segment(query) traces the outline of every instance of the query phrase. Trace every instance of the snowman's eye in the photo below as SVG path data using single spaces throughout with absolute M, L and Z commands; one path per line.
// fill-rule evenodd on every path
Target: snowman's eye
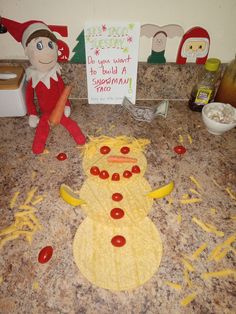
M 124 154 L 128 154 L 130 152 L 130 148 L 126 146 L 123 146 L 120 150 L 121 153 Z
M 102 146 L 100 149 L 100 153 L 103 154 L 108 154 L 110 151 L 111 150 L 110 147 L 106 146 Z

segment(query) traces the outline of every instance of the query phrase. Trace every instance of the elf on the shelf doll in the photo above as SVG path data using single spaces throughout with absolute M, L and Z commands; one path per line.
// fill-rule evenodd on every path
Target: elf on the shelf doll
M 57 62 L 58 54 L 57 39 L 48 26 L 40 21 L 29 21 L 22 24 L 5 18 L 1 18 L 1 23 L 6 27 L 8 31 L 17 41 L 22 43 L 26 55 L 29 59 L 31 66 L 26 69 L 27 86 L 26 87 L 26 102 L 29 119 L 29 123 L 30 127 L 36 128 L 35 136 L 32 147 L 33 153 L 38 154 L 43 153 L 50 130 L 49 118 L 64 88 L 64 83 L 61 76 L 60 67 Z M 69 100 L 67 100 L 64 111 L 60 121 L 60 124 L 66 128 L 74 139 L 77 144 L 81 145 L 85 144 L 86 139 L 77 123 L 70 118 L 71 109 Z M 36 94 L 41 114 L 39 118 L 36 106 L 34 102 L 34 93 Z

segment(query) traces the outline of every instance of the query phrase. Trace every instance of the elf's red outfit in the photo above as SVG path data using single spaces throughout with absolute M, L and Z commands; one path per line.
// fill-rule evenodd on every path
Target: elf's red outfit
M 64 83 L 60 75 L 57 72 L 57 81 L 50 77 L 50 86 L 48 89 L 42 81 L 39 81 L 34 89 L 32 86 L 32 79 L 29 80 L 26 89 L 26 103 L 29 116 L 30 115 L 38 115 L 34 101 L 34 91 L 37 97 L 39 106 L 41 113 L 41 117 L 37 127 L 33 143 L 32 149 L 35 154 L 39 154 L 42 153 L 45 147 L 47 138 L 50 132 L 50 128 L 48 120 L 51 113 L 55 107 L 56 103 L 60 96 L 64 88 Z M 85 144 L 85 137 L 76 122 L 71 119 L 63 114 L 60 123 L 62 125 L 67 129 L 74 139 L 77 144 L 81 145 Z M 67 101 L 66 106 L 70 106 L 69 101 Z

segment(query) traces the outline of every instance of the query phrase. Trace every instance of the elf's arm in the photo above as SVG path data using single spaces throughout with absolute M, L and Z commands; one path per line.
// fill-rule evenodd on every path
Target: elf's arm
M 36 127 L 39 121 L 38 112 L 37 114 L 36 106 L 34 102 L 34 90 L 32 86 L 32 80 L 29 80 L 26 87 L 26 100 L 27 112 L 29 116 L 29 123 L 30 127 Z
M 69 100 L 67 99 L 64 110 L 64 113 L 66 117 L 69 117 L 71 113 L 71 105 Z M 63 91 L 65 86 L 61 76 L 58 73 L 58 79 L 59 89 L 62 94 Z

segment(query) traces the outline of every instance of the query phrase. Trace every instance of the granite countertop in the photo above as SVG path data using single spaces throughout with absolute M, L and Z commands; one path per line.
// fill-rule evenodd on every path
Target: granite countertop
M 73 208 L 59 197 L 59 187 L 64 182 L 78 191 L 85 179 L 81 163 L 80 150 L 65 130 L 60 126 L 53 129 L 47 143 L 48 153 L 38 156 L 33 155 L 31 151 L 34 130 L 29 128 L 27 117 L 11 118 L 0 118 L 0 132 L 1 136 L 0 159 L 1 176 L 0 181 L 0 230 L 14 223 L 14 215 L 26 198 L 29 191 L 36 187 L 35 195 L 42 196 L 34 205 L 37 209 L 35 215 L 42 226 L 33 236 L 31 245 L 24 236 L 6 242 L 1 249 L 0 266 L 0 313 L 103 313 L 172 313 L 235 313 L 236 304 L 235 291 L 235 277 L 231 275 L 215 278 L 203 279 L 201 274 L 228 269 L 236 269 L 235 260 L 235 242 L 226 248 L 225 255 L 219 261 L 209 260 L 209 255 L 216 246 L 222 243 L 235 232 L 236 178 L 236 128 L 220 136 L 215 136 L 208 133 L 203 124 L 199 113 L 189 111 L 186 102 L 171 102 L 167 118 L 158 117 L 152 123 L 138 122 L 118 106 L 100 105 L 88 105 L 86 100 L 73 101 L 72 117 L 76 120 L 87 136 L 105 135 L 110 136 L 126 135 L 141 138 L 148 138 L 151 142 L 146 151 L 148 166 L 145 177 L 154 189 L 173 180 L 176 187 L 170 196 L 154 202 L 153 209 L 149 216 L 160 232 L 164 250 L 159 270 L 146 284 L 132 291 L 112 292 L 95 286 L 83 277 L 73 260 L 72 243 L 76 231 L 85 216 L 79 207 Z M 195 270 L 188 272 L 184 271 L 183 256 L 186 260 L 204 242 L 207 248 L 191 264 Z M 40 249 L 50 244 L 54 250 L 51 260 L 44 264 L 37 263 Z M 192 221 L 193 217 L 216 226 L 216 232 L 208 232 Z M 185 307 L 180 305 L 180 301 L 190 294 L 196 292 L 196 298 Z M 173 150 L 174 146 L 182 144 L 186 149 L 186 154 L 177 155 Z M 61 152 L 67 153 L 68 159 L 60 161 L 55 157 Z M 168 281 L 180 284 L 182 289 L 177 290 L 167 284 Z M 198 202 L 185 204 L 182 201 L 191 198 L 202 199 Z M 17 191 L 19 193 L 15 203 L 10 202 Z

